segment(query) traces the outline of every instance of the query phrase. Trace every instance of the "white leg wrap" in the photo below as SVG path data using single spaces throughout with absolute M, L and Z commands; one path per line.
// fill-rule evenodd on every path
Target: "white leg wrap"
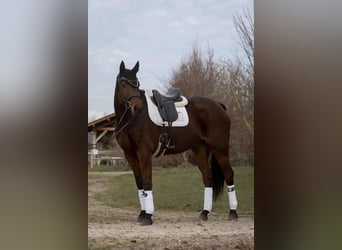
M 149 214 L 153 214 L 154 210 L 154 206 L 153 197 L 152 191 L 144 191 L 145 208 L 146 213 Z
M 140 203 L 141 209 L 141 210 L 145 210 L 145 203 L 144 190 L 138 190 L 138 195 Z
M 235 187 L 234 185 L 230 185 L 232 186 L 228 186 L 228 197 L 231 211 L 232 210 L 236 210 L 237 208 L 238 203 L 237 201 Z
M 213 188 L 211 187 L 205 187 L 204 190 L 204 206 L 203 210 L 206 210 L 210 212 L 212 209 L 213 192 Z

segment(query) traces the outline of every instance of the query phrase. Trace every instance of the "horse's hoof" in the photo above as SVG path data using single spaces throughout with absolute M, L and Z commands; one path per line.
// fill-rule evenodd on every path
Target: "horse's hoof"
M 145 210 L 141 210 L 141 211 L 137 219 L 137 222 L 140 222 L 138 223 L 142 222 L 142 221 L 144 218 L 146 214 Z
M 145 215 L 140 223 L 141 227 L 142 226 L 152 225 L 153 223 L 152 218 L 151 220 L 152 214 L 149 214 L 145 213 Z
M 206 221 L 208 220 L 208 215 L 209 211 L 205 210 L 203 210 L 200 215 L 199 218 L 199 220 Z
M 228 219 L 230 222 L 231 220 L 236 221 L 238 218 L 238 214 L 237 216 L 236 210 L 230 210 L 229 216 Z

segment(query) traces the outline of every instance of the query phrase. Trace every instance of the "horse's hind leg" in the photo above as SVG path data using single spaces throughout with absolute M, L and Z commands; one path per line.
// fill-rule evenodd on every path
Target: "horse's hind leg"
M 137 219 L 137 222 L 142 222 L 146 214 L 145 202 L 144 198 L 143 179 L 139 164 L 139 162 L 137 156 L 133 153 L 131 153 L 125 152 L 125 157 L 132 169 L 134 174 L 136 183 L 138 190 L 138 195 L 141 208 L 140 214 L 139 215 Z
M 219 163 L 220 166 L 224 176 L 224 178 L 228 187 L 228 198 L 230 206 L 229 220 L 237 220 L 238 216 L 236 211 L 238 203 L 237 201 L 235 188 L 234 181 L 234 172 L 232 168 L 230 163 L 229 152 L 214 152 L 214 155 Z
M 212 175 L 209 166 L 208 159 L 210 152 L 206 144 L 205 143 L 201 143 L 191 149 L 194 153 L 197 160 L 199 169 L 202 175 L 203 182 L 205 187 L 204 188 L 204 206 L 199 218 L 200 219 L 204 221 L 208 220 L 208 214 L 211 210 L 212 208 L 213 192 L 213 184 Z

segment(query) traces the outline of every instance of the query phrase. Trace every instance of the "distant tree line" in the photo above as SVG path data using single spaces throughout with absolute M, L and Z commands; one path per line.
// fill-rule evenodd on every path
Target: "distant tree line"
M 203 52 L 200 48 L 198 44 L 194 43 L 192 50 L 189 55 L 185 56 L 181 61 L 179 66 L 172 72 L 166 87 L 167 89 L 176 88 L 181 88 L 182 94 L 188 97 L 195 96 L 205 96 L 225 104 L 232 121 L 230 142 L 231 152 L 231 157 L 233 165 L 254 165 L 254 21 L 249 11 L 245 10 L 243 14 L 234 16 L 234 24 L 239 37 L 238 42 L 242 50 L 242 54 L 236 55 L 233 59 L 219 60 L 215 60 L 213 50 L 209 48 Z

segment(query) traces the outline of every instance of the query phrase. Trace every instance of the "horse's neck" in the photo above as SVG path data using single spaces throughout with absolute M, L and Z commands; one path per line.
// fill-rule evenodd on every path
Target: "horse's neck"
M 117 117 L 119 120 L 125 111 L 125 109 L 124 105 L 117 104 L 115 103 L 114 105 L 116 117 Z
M 117 86 L 116 86 L 114 98 L 114 105 L 115 113 L 117 117 L 118 118 L 120 119 L 123 114 L 125 110 L 125 106 L 124 103 L 119 96 L 119 90 Z

